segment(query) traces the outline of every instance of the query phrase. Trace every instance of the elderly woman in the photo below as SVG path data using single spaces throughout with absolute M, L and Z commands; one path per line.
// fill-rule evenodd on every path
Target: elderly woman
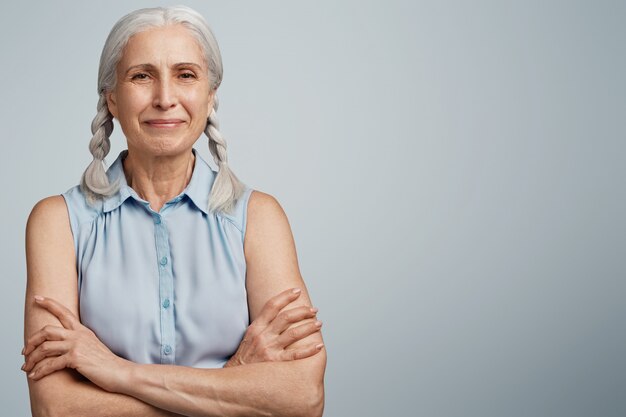
M 90 148 L 94 158 L 77 186 L 62 194 L 38 201 L 29 216 L 26 233 L 28 282 L 26 291 L 24 356 L 33 416 L 254 416 L 258 415 L 319 416 L 323 410 L 326 355 L 316 315 L 298 268 L 294 240 L 285 214 L 273 196 L 251 189 L 239 181 L 227 165 L 226 145 L 218 129 L 216 92 L 222 80 L 221 56 L 213 34 L 199 13 L 184 7 L 142 9 L 124 16 L 112 29 L 101 55 L 98 83 L 98 111 L 92 125 Z M 114 117 L 126 136 L 127 146 L 105 173 L 103 161 L 109 150 Z M 216 173 L 192 147 L 203 132 L 209 137 L 209 148 L 219 168 Z

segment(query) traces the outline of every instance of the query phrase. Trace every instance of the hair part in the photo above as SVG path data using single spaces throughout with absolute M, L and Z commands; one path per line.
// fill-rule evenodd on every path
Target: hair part
M 203 17 L 197 11 L 185 6 L 172 6 L 140 9 L 123 16 L 113 27 L 107 38 L 101 54 L 98 75 L 98 95 L 97 114 L 93 120 L 91 128 L 93 136 L 89 144 L 89 149 L 93 156 L 93 160 L 83 173 L 80 185 L 90 204 L 115 194 L 119 191 L 119 180 L 111 185 L 104 169 L 104 160 L 110 149 L 110 136 L 113 130 L 113 117 L 107 106 L 106 95 L 116 87 L 117 77 L 116 69 L 125 47 L 132 36 L 145 30 L 179 24 L 187 28 L 197 41 L 202 49 L 212 90 L 216 90 L 222 82 L 223 70 L 220 50 L 214 35 Z M 245 189 L 244 185 L 229 168 L 226 150 L 226 143 L 219 130 L 219 124 L 216 113 L 218 106 L 217 94 L 215 94 L 213 107 L 208 118 L 205 133 L 209 140 L 209 149 L 219 169 L 209 196 L 208 211 L 230 213 Z

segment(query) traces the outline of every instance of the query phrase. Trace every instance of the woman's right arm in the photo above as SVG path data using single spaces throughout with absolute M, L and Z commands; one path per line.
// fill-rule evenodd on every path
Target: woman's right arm
M 24 329 L 24 344 L 36 332 L 46 325 L 63 327 L 59 320 L 51 313 L 35 304 L 33 297 L 38 294 L 53 298 L 65 305 L 79 318 L 78 283 L 74 246 L 67 208 L 64 199 L 61 194 L 43 199 L 35 205 L 28 219 L 26 230 L 27 285 L 26 290 Z M 36 382 L 27 377 L 30 395 L 31 410 L 33 417 L 64 416 L 114 416 L 125 417 L 141 416 L 170 417 L 178 415 L 143 402 L 133 397 L 105 391 L 83 377 L 75 370 L 66 368 L 51 374 Z

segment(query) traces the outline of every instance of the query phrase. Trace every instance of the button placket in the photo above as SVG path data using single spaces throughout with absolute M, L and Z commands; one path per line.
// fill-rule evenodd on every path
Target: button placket
M 174 295 L 172 263 L 171 260 L 171 252 L 169 242 L 169 235 L 164 217 L 160 215 L 154 216 L 155 236 L 155 240 L 159 279 L 159 304 L 160 316 L 161 344 L 160 348 L 161 354 L 161 364 L 175 364 L 175 332 L 174 311 L 171 304 Z

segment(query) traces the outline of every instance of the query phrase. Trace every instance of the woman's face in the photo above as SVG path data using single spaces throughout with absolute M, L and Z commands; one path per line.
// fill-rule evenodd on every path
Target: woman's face
M 207 68 L 200 45 L 183 25 L 172 25 L 162 28 L 153 28 L 132 36 L 124 49 L 121 59 L 116 68 L 117 80 L 115 89 L 107 94 L 107 101 L 110 112 L 117 118 L 127 139 L 129 151 L 136 151 L 142 154 L 157 156 L 172 155 L 189 151 L 202 133 L 213 105 L 215 90 L 211 91 Z

